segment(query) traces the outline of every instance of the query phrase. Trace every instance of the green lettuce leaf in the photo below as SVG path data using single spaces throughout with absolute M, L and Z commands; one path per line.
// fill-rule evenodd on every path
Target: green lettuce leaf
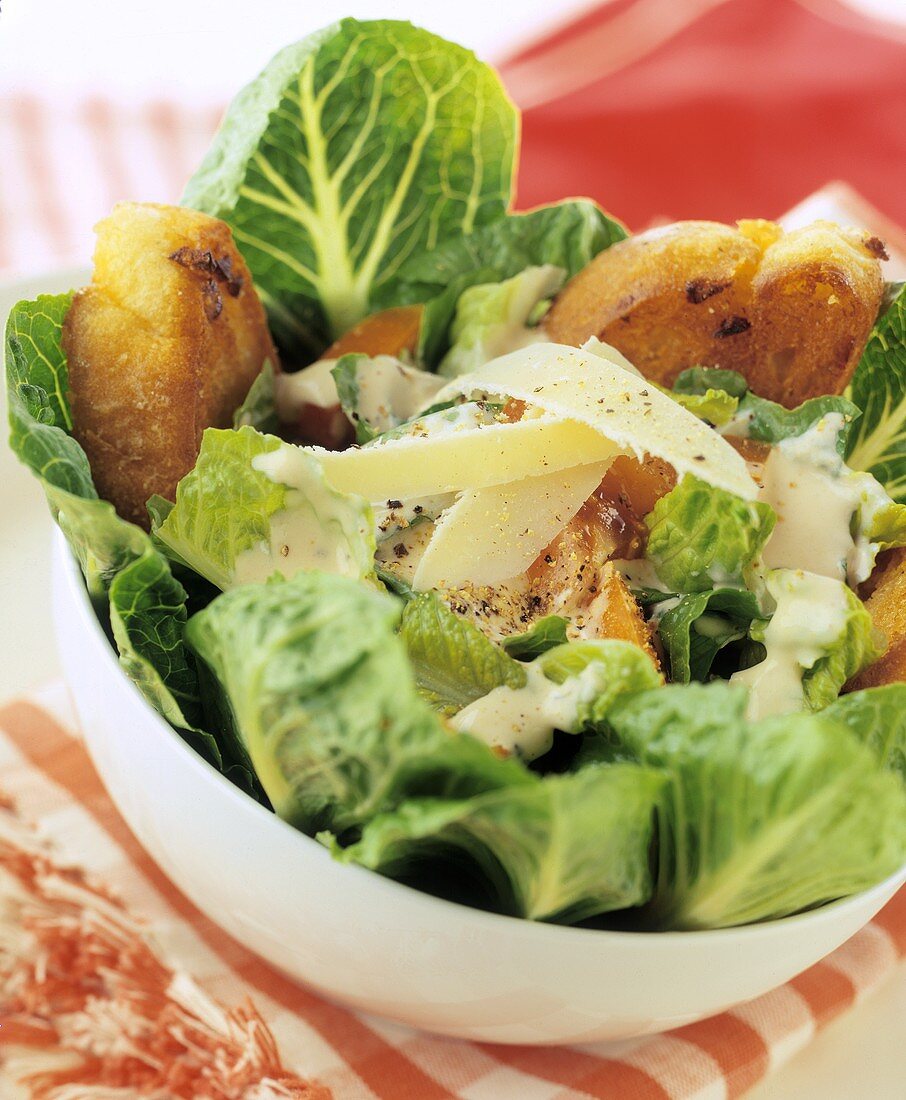
M 906 857 L 906 794 L 896 777 L 881 768 L 874 755 L 841 725 L 817 715 L 797 715 L 751 724 L 745 721 L 746 693 L 724 684 L 672 686 L 618 700 L 608 717 L 615 742 L 638 763 L 663 770 L 670 777 L 657 809 L 657 869 L 650 917 L 658 926 L 676 928 L 723 927 L 780 917 L 868 888 L 895 871 Z
M 603 724 L 616 699 L 623 695 L 637 693 L 661 685 L 661 677 L 652 660 L 644 650 L 630 642 L 613 639 L 573 641 L 546 651 L 535 662 L 548 680 L 560 686 L 572 680 L 581 681 L 580 691 L 574 697 L 576 716 L 568 732 L 597 729 Z
M 865 535 L 869 542 L 875 545 L 878 552 L 906 545 L 906 504 L 892 502 L 875 510 L 870 516 Z
M 875 325 L 847 390 L 847 395 L 863 412 L 849 438 L 846 456 L 850 467 L 871 472 L 895 501 L 906 504 L 906 288 L 902 288 Z
M 420 692 L 434 708 L 445 714 L 451 714 L 500 686 L 519 688 L 526 684 L 526 674 L 522 666 L 487 637 L 478 627 L 455 613 L 433 593 L 421 593 L 407 603 L 401 619 L 400 635 L 407 651 Z
M 122 666 L 151 704 L 217 767 L 221 764 L 219 749 L 210 736 L 196 726 L 202 720 L 196 669 L 184 647 L 182 631 L 186 618 L 186 594 L 145 531 L 119 517 L 110 503 L 98 499 L 86 454 L 70 434 L 72 419 L 68 399 L 68 371 L 62 345 L 62 325 L 72 300 L 71 293 L 18 303 L 10 314 L 5 335 L 11 449 L 37 476 L 53 513 L 83 571 L 90 594 L 102 619 L 108 616 Z
M 859 409 L 845 398 L 836 396 L 825 396 L 813 398 L 791 410 L 754 394 L 750 392 L 740 403 L 737 415 L 746 419 L 746 434 L 749 438 L 775 445 L 785 439 L 801 436 L 828 414 L 840 414 L 843 419 L 843 426 L 837 438 L 837 449 L 841 456 L 845 453 L 848 438 L 860 414 Z
M 731 681 L 750 687 L 750 713 L 754 716 L 791 713 L 800 710 L 821 710 L 835 699 L 846 682 L 883 653 L 885 640 L 874 627 L 868 611 L 853 591 L 841 580 L 792 569 L 770 570 L 765 579 L 765 590 L 775 606 L 769 620 L 754 620 L 750 637 L 765 648 L 764 660 L 734 674 Z
M 265 434 L 278 434 L 279 422 L 276 406 L 276 370 L 270 361 L 266 359 L 261 371 L 252 384 L 244 401 L 234 414 L 233 425 L 237 429 L 248 425 Z
M 752 621 L 761 617 L 758 602 L 753 593 L 740 589 L 719 588 L 709 591 L 684 595 L 671 599 L 665 610 L 656 607 L 655 615 L 660 639 L 668 655 L 671 681 L 687 684 L 690 680 L 706 681 L 710 676 L 714 660 L 723 648 L 746 637 Z
M 720 389 L 709 388 L 700 394 L 691 394 L 679 392 L 674 392 L 670 395 L 685 409 L 701 419 L 708 422 L 716 427 L 722 426 L 730 422 L 736 412 L 739 402 L 738 398 Z
M 562 286 L 566 273 L 564 269 L 549 265 L 528 268 L 505 281 L 470 286 L 460 295 L 450 333 L 452 345 L 439 365 L 439 374 L 450 378 L 469 373 L 493 359 L 537 340 L 539 335 L 528 326 L 529 319 L 538 304 L 549 298 Z
M 527 213 L 508 215 L 465 235 L 450 236 L 434 248 L 411 256 L 401 267 L 391 293 L 379 292 L 377 304 L 386 306 L 427 302 L 420 329 L 419 358 L 430 367 L 437 365 L 449 345 L 448 333 L 460 295 L 470 286 L 499 282 L 517 275 L 527 267 L 548 264 L 564 269 L 570 277 L 586 266 L 595 255 L 627 236 L 625 228 L 588 199 L 576 199 L 542 207 Z
M 536 621 L 528 631 L 517 635 L 511 635 L 503 640 L 502 644 L 507 653 L 518 660 L 531 660 L 553 648 L 567 642 L 567 628 L 570 620 L 557 615 L 548 615 Z
M 735 397 L 738 402 L 735 414 L 720 423 L 709 416 L 704 417 L 719 427 L 728 427 L 727 434 L 738 435 L 775 445 L 785 439 L 800 436 L 829 413 L 839 413 L 843 418 L 843 428 L 836 442 L 841 456 L 845 453 L 848 439 L 860 414 L 859 408 L 845 397 L 829 395 L 811 399 L 791 410 L 751 392 L 743 376 L 736 372 L 717 368 L 695 367 L 681 373 L 674 383 L 674 395 L 684 404 L 692 397 L 715 399 L 715 391 L 722 391 L 726 394 L 725 403 Z
M 848 586 L 844 591 L 848 607 L 843 628 L 835 644 L 803 674 L 803 685 L 807 702 L 811 710 L 820 710 L 836 699 L 844 685 L 859 672 L 880 657 L 886 649 L 886 641 L 879 635 L 865 606 Z
M 281 51 L 232 104 L 208 154 L 185 191 L 183 203 L 228 221 L 250 268 L 281 346 L 316 353 L 370 311 L 378 295 L 394 293 L 402 263 L 452 234 L 474 230 L 502 216 L 510 198 L 518 118 L 495 73 L 466 50 L 402 21 L 345 19 Z
M 906 683 L 895 683 L 844 695 L 831 704 L 822 712 L 822 716 L 836 721 L 846 726 L 874 752 L 881 765 L 895 774 L 906 784 Z
M 577 774 L 547 777 L 526 785 L 490 792 L 464 801 L 413 800 L 367 824 L 359 841 L 347 849 L 332 845 L 337 857 L 422 886 L 426 870 L 435 872 L 427 878 L 440 892 L 449 894 L 452 872 L 466 864 L 479 881 L 477 901 L 497 911 L 536 920 L 575 922 L 606 912 L 643 904 L 652 892 L 648 850 L 651 839 L 653 806 L 663 780 L 659 774 L 627 763 L 608 767 L 592 766 Z
M 111 628 L 123 669 L 147 700 L 183 737 L 201 755 L 219 770 L 234 769 L 233 779 L 246 790 L 257 795 L 253 773 L 240 762 L 225 760 L 218 741 L 203 728 L 204 720 L 197 670 L 184 645 L 183 634 L 186 621 L 186 592 L 171 573 L 163 556 L 149 549 L 117 573 L 110 584 L 109 605 Z
M 179 560 L 221 589 L 279 574 L 290 576 L 300 569 L 322 568 L 362 578 L 372 572 L 375 547 L 373 519 L 369 505 L 359 498 L 339 493 L 329 486 L 316 459 L 309 452 L 245 426 L 237 430 L 206 429 L 196 466 L 178 484 L 175 505 L 153 534 Z M 268 455 L 277 457 L 279 469 L 269 477 L 266 461 Z M 277 480 L 284 468 L 293 483 Z
M 360 397 L 359 375 L 361 366 L 369 360 L 367 355 L 355 353 L 342 356 L 331 370 L 335 383 L 341 407 L 349 420 L 355 427 L 356 443 L 360 445 L 371 441 L 381 432 L 373 426 L 359 413 Z
M 17 303 L 8 318 L 6 334 L 6 359 L 11 449 L 39 479 L 53 514 L 82 566 L 92 596 L 102 605 L 106 603 L 106 593 L 111 580 L 121 568 L 144 553 L 149 546 L 147 533 L 120 518 L 109 503 L 98 499 L 87 457 L 70 432 L 72 421 L 68 401 L 68 373 L 62 345 L 62 325 L 72 300 L 71 293 Z
M 72 293 L 57 295 L 43 295 L 34 301 L 20 301 L 9 314 L 6 330 L 6 370 L 9 405 L 10 444 L 12 450 L 45 484 L 83 498 L 97 498 L 85 452 L 70 435 L 72 420 L 68 400 L 68 371 L 61 341 L 62 325 L 73 298 Z
M 748 391 L 748 384 L 741 374 L 733 370 L 696 366 L 679 373 L 673 384 L 673 390 L 675 394 L 695 396 L 702 396 L 712 390 L 718 390 L 738 399 L 743 398 Z
M 488 790 L 530 781 L 530 774 L 516 760 L 501 760 L 476 739 L 451 733 L 418 692 L 404 644 L 395 633 L 403 607 L 398 600 L 347 577 L 313 572 L 298 574 L 293 580 L 242 586 L 221 595 L 189 621 L 186 634 L 190 646 L 209 672 L 215 709 L 211 718 L 224 741 L 237 740 L 249 755 L 259 780 L 278 814 L 309 833 L 324 828 L 337 832 L 362 824 L 379 812 L 395 808 L 406 797 L 462 798 Z
M 700 592 L 719 586 L 743 585 L 748 571 L 760 553 L 777 520 L 771 508 L 763 503 L 746 501 L 687 474 L 672 491 L 659 499 L 646 519 L 649 533 L 647 555 L 662 581 L 676 592 Z

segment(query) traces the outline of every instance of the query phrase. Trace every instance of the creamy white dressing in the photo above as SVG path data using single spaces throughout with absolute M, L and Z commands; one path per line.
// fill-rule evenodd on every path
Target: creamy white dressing
M 498 408 L 491 407 L 485 401 L 467 401 L 442 410 L 414 418 L 400 428 L 400 434 L 421 438 L 431 438 L 455 432 L 498 424 Z M 375 441 L 369 446 L 381 446 L 380 441 Z
M 362 418 L 378 431 L 385 431 L 409 419 L 434 398 L 445 382 L 436 375 L 407 365 L 394 357 L 381 355 L 371 359 L 365 368 L 358 373 L 359 399 L 358 410 Z
M 662 592 L 670 592 L 671 590 L 659 577 L 652 562 L 644 557 L 637 559 L 614 559 L 613 564 L 630 589 L 636 590 L 643 589 L 650 589 Z
M 397 576 L 411 585 L 417 568 L 433 534 L 434 523 L 426 520 L 404 528 L 400 528 L 390 537 L 386 537 L 377 546 L 376 561 Z
M 251 465 L 274 482 L 288 487 L 284 509 L 270 517 L 270 541 L 248 548 L 237 555 L 234 567 L 234 584 L 263 583 L 277 571 L 288 579 L 300 571 L 315 570 L 356 577 L 364 576 L 366 563 L 355 556 L 354 544 L 373 540 L 373 516 L 366 503 L 336 492 L 326 483 L 314 458 L 301 448 L 285 445 L 278 449 L 255 456 Z M 350 530 L 350 525 L 358 523 L 358 530 Z
M 516 754 L 528 761 L 541 755 L 551 747 L 554 731 L 558 729 L 568 733 L 577 733 L 581 727 L 579 712 L 600 694 L 605 685 L 606 670 L 602 664 L 592 662 L 576 676 L 557 684 L 546 678 L 539 665 L 533 663 L 525 666 L 526 684 L 518 689 L 502 686 L 473 702 L 452 718 L 451 723 L 456 730 L 468 733 L 503 753 Z
M 751 720 L 803 710 L 806 705 L 802 680 L 804 672 L 829 652 L 845 630 L 848 613 L 847 589 L 843 581 L 801 570 L 780 570 L 767 576 L 766 586 L 778 606 L 764 633 L 766 657 L 760 664 L 736 673 L 729 679 L 731 683 L 743 684 L 749 688 L 748 716 Z
M 336 359 L 323 359 L 290 375 L 277 371 L 274 385 L 275 405 L 279 420 L 284 423 L 294 422 L 301 409 L 311 405 L 323 408 L 334 408 L 340 403 L 335 383 L 331 372 L 337 361 Z
M 754 416 L 754 410 L 737 410 L 728 422 L 716 429 L 720 435 L 725 436 L 748 438 L 750 431 L 750 426 Z
M 407 500 L 387 500 L 385 506 L 373 505 L 378 543 L 393 539 L 401 532 L 405 532 L 414 524 L 420 524 L 427 520 L 433 521 L 456 500 L 456 494 L 452 492 Z
M 777 524 L 762 554 L 766 568 L 797 568 L 832 578 L 847 579 L 854 585 L 870 576 L 877 550 L 863 533 L 871 527 L 868 515 L 888 502 L 889 498 L 880 485 L 871 475 L 850 470 L 836 450 L 837 439 L 844 426 L 843 415 L 830 412 L 800 436 L 784 440 L 772 448 L 761 475 L 762 484 L 759 499 L 770 505 L 777 515 Z
M 358 372 L 359 402 L 358 411 L 363 419 L 380 432 L 395 426 L 413 416 L 431 400 L 445 383 L 437 375 L 409 366 L 393 356 L 381 355 L 370 358 L 365 369 Z M 275 404 L 279 419 L 285 422 L 291 422 L 302 408 L 311 405 L 323 408 L 335 408 L 340 402 L 332 372 L 337 359 L 323 359 L 293 374 L 278 374 L 275 380 Z

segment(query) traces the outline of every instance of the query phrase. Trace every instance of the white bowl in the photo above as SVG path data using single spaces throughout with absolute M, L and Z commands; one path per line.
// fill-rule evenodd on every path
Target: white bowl
M 53 599 L 58 646 L 89 751 L 113 801 L 142 845 L 193 903 L 230 934 L 290 976 L 346 1004 L 431 1031 L 480 1041 L 545 1044 L 627 1038 L 683 1025 L 762 994 L 812 965 L 866 924 L 906 879 L 906 869 L 870 890 L 806 914 L 754 926 L 718 931 L 650 934 L 600 931 L 539 924 L 482 912 L 431 897 L 363 869 L 334 862 L 327 851 L 244 795 L 183 743 L 126 678 L 94 613 L 77 566 L 59 532 L 55 534 Z

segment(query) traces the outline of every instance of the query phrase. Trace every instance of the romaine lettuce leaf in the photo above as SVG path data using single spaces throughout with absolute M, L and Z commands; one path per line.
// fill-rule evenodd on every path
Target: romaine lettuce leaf
M 846 394 L 863 412 L 849 438 L 846 456 L 850 467 L 871 472 L 895 501 L 906 504 L 906 288 L 901 287 L 897 296 L 875 324 Z
M 186 634 L 190 646 L 211 674 L 216 726 L 225 742 L 235 737 L 246 749 L 258 777 L 278 814 L 308 832 L 326 828 L 338 833 L 397 806 L 406 797 L 464 798 L 484 791 L 531 781 L 531 775 L 515 760 L 500 760 L 489 748 L 471 737 L 452 734 L 418 693 L 403 641 L 395 633 L 403 606 L 398 600 L 347 577 L 314 572 L 298 574 L 293 580 L 242 586 L 220 596 L 188 622 Z
M 801 435 L 829 413 L 839 413 L 843 419 L 843 427 L 837 439 L 839 452 L 842 456 L 846 450 L 848 438 L 860 414 L 860 409 L 845 397 L 831 395 L 812 398 L 792 410 L 749 391 L 745 378 L 736 372 L 715 368 L 695 367 L 681 373 L 674 383 L 674 395 L 684 402 L 694 396 L 704 399 L 707 394 L 714 398 L 714 391 L 723 391 L 729 397 L 739 399 L 735 414 L 720 424 L 711 417 L 706 417 L 730 435 L 738 435 L 770 444 Z
M 712 390 L 720 390 L 733 397 L 740 399 L 744 397 L 748 391 L 748 382 L 739 372 L 718 368 L 696 366 L 683 371 L 678 375 L 673 384 L 673 390 L 675 394 L 694 396 L 701 396 Z
M 63 322 L 72 300 L 71 293 L 19 302 L 10 313 L 6 331 L 6 362 L 12 451 L 37 475 L 54 516 L 82 568 L 90 592 L 102 621 L 108 613 L 121 664 L 151 704 L 215 765 L 220 766 L 219 749 L 195 723 L 200 721 L 199 690 L 195 668 L 183 645 L 182 628 L 186 618 L 185 593 L 145 531 L 119 517 L 110 503 L 98 499 L 86 454 L 70 434 L 72 419 L 68 399 L 68 372 L 61 339 Z
M 837 437 L 838 452 L 842 455 L 845 451 L 848 437 L 860 414 L 858 408 L 845 398 L 836 396 L 823 396 L 810 399 L 794 409 L 789 409 L 749 392 L 740 403 L 736 418 L 745 422 L 746 428 L 745 434 L 750 438 L 771 444 L 802 435 L 829 414 L 839 414 L 842 418 L 842 428 Z
M 178 559 L 221 589 L 265 579 L 276 573 L 289 577 L 299 570 L 319 568 L 358 577 L 372 573 L 375 547 L 374 525 L 370 507 L 360 498 L 336 492 L 328 485 L 316 458 L 305 450 L 246 427 L 235 430 L 206 429 L 196 466 L 178 484 L 175 505 L 153 534 Z
M 68 371 L 61 341 L 62 324 L 72 302 L 72 293 L 57 295 L 43 295 L 34 301 L 20 301 L 9 314 L 6 330 L 6 371 L 9 405 L 10 445 L 13 451 L 44 483 L 76 496 L 92 499 L 97 498 L 86 454 L 70 434 L 72 420 L 68 400 Z
M 743 500 L 726 491 L 710 485 L 692 475 L 687 475 L 673 490 L 658 500 L 645 522 L 649 532 L 647 554 L 661 580 L 675 592 L 701 592 L 719 586 L 743 585 L 747 574 L 773 529 L 777 517 L 766 504 Z
M 466 50 L 402 21 L 345 19 L 281 51 L 233 103 L 203 163 L 185 190 L 183 203 L 228 221 L 249 265 L 281 346 L 315 353 L 369 312 L 378 293 L 393 294 L 403 262 L 453 233 L 467 233 L 502 216 L 510 199 L 518 118 L 495 73 Z
M 368 356 L 358 353 L 343 355 L 332 368 L 331 372 L 336 386 L 339 402 L 346 416 L 355 427 L 356 443 L 360 445 L 371 441 L 381 432 L 373 426 L 359 413 L 360 394 L 359 381 L 359 367 L 368 360 Z
M 672 686 L 618 700 L 608 716 L 614 742 L 640 764 L 664 770 L 670 778 L 657 807 L 657 868 L 650 916 L 657 925 L 675 928 L 723 927 L 784 916 L 869 887 L 895 871 L 906 857 L 906 794 L 897 778 L 880 767 L 874 755 L 841 725 L 817 715 L 797 715 L 751 724 L 745 721 L 746 693 L 723 683 Z
M 874 626 L 871 617 L 864 604 L 850 588 L 841 585 L 844 591 L 847 607 L 842 629 L 835 643 L 803 674 L 803 686 L 807 703 L 812 710 L 820 710 L 836 699 L 844 685 L 859 672 L 881 656 L 886 648 L 886 640 Z
M 846 682 L 883 653 L 885 642 L 873 625 L 870 614 L 858 597 L 843 581 L 799 570 L 777 569 L 768 573 L 764 584 L 776 607 L 769 620 L 755 620 L 750 633 L 754 640 L 764 645 L 766 653 L 763 661 L 735 674 L 731 679 L 750 688 L 750 715 L 760 717 L 809 709 L 819 711 L 835 699 Z
M 104 605 L 109 583 L 118 570 L 148 550 L 148 537 L 143 530 L 121 519 L 110 504 L 98 499 L 86 454 L 70 433 L 72 422 L 68 401 L 68 373 L 61 340 L 62 325 L 72 300 L 71 293 L 19 302 L 9 316 L 6 332 L 6 357 L 11 449 L 38 477 L 53 513 L 80 562 L 93 598 Z
M 823 717 L 830 718 L 845 725 L 874 752 L 882 766 L 896 774 L 906 785 L 906 683 L 895 683 L 843 695 L 822 712 Z
M 739 399 L 721 389 L 708 388 L 702 394 L 693 394 L 678 392 L 674 392 L 670 395 L 685 409 L 701 419 L 710 423 L 716 427 L 720 427 L 730 422 L 737 410 Z
M 238 429 L 247 425 L 265 434 L 279 434 L 279 420 L 276 408 L 276 371 L 270 360 L 265 360 L 261 371 L 252 384 L 243 402 L 233 415 L 233 426 Z
M 449 345 L 448 334 L 460 295 L 470 286 L 498 282 L 517 275 L 527 267 L 550 264 L 566 270 L 570 277 L 586 266 L 595 255 L 627 236 L 625 228 L 588 199 L 577 199 L 542 207 L 527 213 L 506 215 L 469 234 L 448 237 L 435 247 L 420 253 L 414 252 L 401 267 L 390 293 L 378 291 L 378 305 L 426 303 L 420 331 L 419 356 L 431 368 L 438 363 Z
M 669 659 L 671 681 L 685 684 L 692 680 L 705 681 L 709 678 L 713 662 L 722 648 L 746 637 L 753 620 L 761 617 L 758 602 L 753 593 L 741 589 L 717 588 L 709 591 L 679 596 L 669 600 L 663 608 L 655 606 L 658 634 Z
M 529 318 L 537 305 L 554 294 L 563 284 L 566 274 L 565 270 L 548 264 L 529 268 L 510 278 L 500 282 L 475 285 L 468 288 L 460 295 L 450 333 L 452 345 L 439 365 L 439 373 L 446 377 L 456 377 L 473 371 L 490 360 L 546 337 L 528 326 Z
M 436 709 L 445 714 L 452 714 L 501 685 L 519 689 L 526 684 L 526 674 L 522 666 L 491 640 L 475 625 L 455 613 L 433 593 L 421 593 L 407 603 L 402 615 L 400 636 L 406 648 L 420 693 Z
M 560 686 L 574 680 L 582 680 L 582 686 L 575 696 L 576 718 L 572 729 L 589 731 L 601 727 L 617 697 L 654 688 L 661 684 L 662 678 L 650 656 L 636 644 L 616 639 L 602 639 L 587 641 L 573 641 L 549 650 L 537 658 L 536 662 L 547 679 Z
M 447 894 L 452 873 L 465 864 L 479 881 L 477 901 L 497 911 L 536 920 L 575 922 L 609 911 L 640 905 L 650 897 L 651 883 L 648 853 L 652 830 L 652 808 L 664 779 L 656 772 L 626 763 L 609 766 L 591 766 L 576 774 L 548 777 L 522 786 L 490 792 L 465 801 L 413 800 L 367 824 L 359 841 L 345 850 L 334 844 L 334 854 L 345 862 L 354 862 L 421 886 L 427 872 L 428 884 Z
M 875 548 L 875 554 L 885 550 L 906 545 L 906 504 L 891 502 L 876 509 L 868 517 L 867 529 L 864 533 L 866 538 Z
M 163 556 L 149 549 L 114 575 L 109 590 L 110 625 L 122 667 L 147 700 L 201 756 L 259 801 L 266 801 L 246 760 L 225 758 L 224 747 L 204 727 L 204 715 L 196 666 L 184 646 L 183 633 L 186 621 L 186 592 L 172 575 Z
M 557 615 L 548 615 L 536 621 L 528 631 L 517 635 L 511 635 L 504 639 L 502 644 L 507 653 L 518 660 L 530 660 L 551 649 L 567 642 L 568 619 Z

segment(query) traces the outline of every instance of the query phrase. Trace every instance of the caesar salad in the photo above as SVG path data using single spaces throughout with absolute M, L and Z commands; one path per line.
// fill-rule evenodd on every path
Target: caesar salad
M 903 866 L 906 848 L 906 294 L 883 278 L 884 244 L 866 231 L 821 222 L 789 233 L 770 221 L 683 222 L 634 235 L 589 199 L 569 199 L 520 214 L 511 210 L 520 119 L 494 72 L 465 50 L 404 22 L 344 20 L 284 50 L 235 100 L 179 207 L 123 202 L 100 225 L 90 286 L 17 304 L 6 326 L 11 445 L 40 481 L 126 674 L 193 750 L 266 807 L 328 847 L 335 856 L 453 900 L 535 920 L 649 930 L 723 927 L 783 917 L 868 888 Z

